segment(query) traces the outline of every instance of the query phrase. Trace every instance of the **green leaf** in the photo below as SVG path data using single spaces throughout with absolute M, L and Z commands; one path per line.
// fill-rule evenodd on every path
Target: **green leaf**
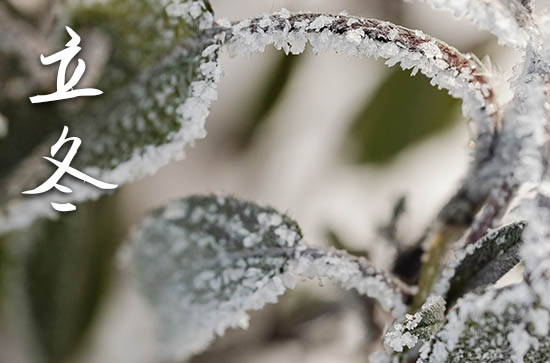
M 40 43 L 33 38 L 31 30 L 10 18 L 11 14 L 4 14 L 0 3 L 0 24 L 8 17 L 9 21 L 0 28 L 0 113 L 8 120 L 8 135 L 0 138 L 0 204 L 6 187 L 2 185 L 5 178 L 18 163 L 30 154 L 37 145 L 44 141 L 45 136 L 56 130 L 61 129 L 64 121 L 56 103 L 48 103 L 32 105 L 27 97 L 29 92 L 39 92 L 43 73 L 39 60 L 39 53 L 33 58 L 31 52 L 39 48 Z M 12 51 L 12 47 L 17 48 L 18 52 Z M 48 77 L 54 83 L 55 77 Z
M 467 246 L 457 253 L 442 273 L 443 281 L 438 283 L 448 287 L 446 297 L 449 307 L 453 305 L 458 298 L 477 288 L 495 283 L 502 276 L 519 263 L 520 259 L 518 252 L 522 242 L 521 235 L 525 226 L 525 222 L 516 222 L 488 232 L 485 236 L 475 243 Z M 441 288 L 436 285 L 436 293 L 443 292 L 437 290 Z
M 62 130 L 63 124 L 61 115 L 55 105 L 51 103 L 47 103 L 29 107 L 29 100 L 0 100 L 0 113 L 4 115 L 9 123 L 8 137 L 0 138 L 0 175 L 3 175 L 0 179 L 0 202 L 2 201 L 2 195 L 6 187 L 2 187 L 2 183 L 7 181 L 4 177 L 17 167 L 17 164 L 23 160 L 31 154 L 34 148 L 44 141 L 44 135 Z
M 229 197 L 211 196 L 195 196 L 168 204 L 146 216 L 138 229 L 131 237 L 134 269 L 142 290 L 157 313 L 162 351 L 165 359 L 181 360 L 204 349 L 213 339 L 215 334 L 221 335 L 227 328 L 248 326 L 248 316 L 245 311 L 260 309 L 267 303 L 274 303 L 287 288 L 294 288 L 297 278 L 328 278 L 348 289 L 355 289 L 360 293 L 376 298 L 383 306 L 397 314 L 405 311 L 404 301 L 411 295 L 405 286 L 370 265 L 363 259 L 353 257 L 341 251 L 327 251 L 308 248 L 303 242 L 300 228 L 293 220 L 273 209 Z
M 447 94 L 431 86 L 429 81 L 422 75 L 413 77 L 409 76 L 409 72 L 396 68 L 389 71 L 389 75 L 380 85 L 373 96 L 370 95 L 365 105 L 357 114 L 353 122 L 348 136 L 351 142 L 353 159 L 360 163 L 383 163 L 389 161 L 408 146 L 450 126 L 456 118 L 460 103 Z
M 110 47 L 110 56 L 100 81 L 97 87 L 110 93 L 133 80 L 146 69 L 155 65 L 170 53 L 177 44 L 188 39 L 197 38 L 199 34 L 198 24 L 166 15 L 166 8 L 160 1 L 148 0 L 109 0 L 105 1 L 75 3 L 72 7 L 65 7 L 65 16 L 75 31 L 80 32 L 88 30 L 99 31 L 108 36 Z M 82 47 L 87 47 L 86 39 L 82 39 Z M 135 33 L 138 28 L 140 33 Z
M 278 59 L 266 80 L 263 81 L 257 99 L 252 107 L 252 111 L 243 124 L 244 126 L 241 134 L 239 138 L 240 147 L 245 148 L 249 146 L 260 129 L 261 129 L 270 113 L 276 106 L 280 100 L 289 81 L 292 77 L 299 63 L 300 57 L 293 55 L 277 54 Z
M 451 310 L 443 327 L 432 342 L 421 349 L 422 353 L 419 362 L 442 363 L 457 363 L 461 362 L 482 363 L 512 362 L 541 363 L 547 362 L 550 351 L 550 337 L 549 332 L 550 312 L 537 306 L 536 298 L 526 283 L 522 283 L 497 290 L 489 288 L 478 295 L 471 293 L 459 301 L 456 308 Z
M 405 347 L 412 348 L 420 341 L 429 341 L 439 330 L 445 321 L 445 301 L 440 297 L 430 297 L 427 301 L 414 315 L 406 314 L 403 320 L 398 324 L 394 325 L 392 329 L 386 333 L 384 340 L 384 344 L 396 352 L 402 352 Z
M 455 348 L 446 361 L 448 363 L 460 363 L 464 362 L 479 363 L 490 363 L 513 362 L 514 356 L 513 344 L 520 344 L 519 342 L 509 341 L 508 338 L 513 332 L 513 326 L 511 314 L 520 313 L 511 310 L 505 316 L 498 316 L 491 314 L 487 314 L 479 321 L 470 319 L 467 323 L 467 327 Z M 536 341 L 538 348 L 530 347 L 521 361 L 525 363 L 546 363 L 550 354 L 550 336 L 535 338 L 525 331 L 525 336 L 527 339 L 531 338 L 531 342 Z
M 4 281 L 5 277 L 4 277 L 6 261 L 6 238 L 4 237 L 0 237 L 0 318 L 2 317 L 2 313 L 4 310 L 4 305 L 3 307 L 4 299 Z
M 107 75 L 112 73 L 113 83 L 121 84 L 120 90 L 106 90 L 104 95 L 97 97 L 78 112 L 69 130 L 69 135 L 82 138 L 82 144 L 71 166 L 92 177 L 110 183 L 119 185 L 153 173 L 162 166 L 173 160 L 182 158 L 185 146 L 206 135 L 204 124 L 209 111 L 210 104 L 217 96 L 217 86 L 221 73 L 218 63 L 218 49 L 222 39 L 209 30 L 200 30 L 197 22 L 206 23 L 213 16 L 206 12 L 202 2 L 192 1 L 178 4 L 182 6 L 197 4 L 202 11 L 199 15 L 192 16 L 170 3 L 166 8 L 154 0 L 141 0 L 136 2 L 123 2 L 129 14 L 136 9 L 143 16 L 144 24 L 132 22 L 133 16 L 129 16 L 128 24 L 124 21 L 109 32 L 113 37 L 112 44 L 135 45 L 135 38 L 141 34 L 159 46 L 151 49 L 135 48 L 144 55 L 133 57 L 131 51 L 126 62 L 120 61 L 122 67 L 130 70 L 129 77 L 137 71 L 136 79 L 125 86 L 123 81 L 117 79 L 116 59 L 108 66 Z M 35 188 L 52 174 L 52 168 L 42 158 L 59 137 L 60 131 L 8 176 L 0 193 L 0 234 L 30 224 L 36 217 L 56 215 L 48 204 L 52 201 L 59 203 L 78 202 L 97 197 L 102 191 L 77 179 L 65 178 L 63 183 L 72 190 L 72 194 L 64 194 L 54 191 L 39 196 L 22 196 L 21 192 Z M 148 32 L 135 33 L 135 27 L 141 27 Z M 112 57 L 124 56 L 116 52 Z M 143 46 L 148 47 L 149 43 L 144 41 Z M 119 4 L 118 0 L 113 0 L 113 4 Z
M 56 221 L 40 219 L 23 232 L 15 232 L 9 235 L 5 242 L 9 252 L 9 258 L 6 264 L 6 296 L 8 303 L 8 310 L 17 316 L 16 323 L 28 322 L 26 334 L 33 338 L 38 347 L 36 360 L 47 363 L 64 362 L 75 354 L 82 345 L 99 307 L 107 285 L 112 267 L 114 254 L 120 240 L 117 228 L 114 199 L 103 199 L 96 202 L 90 202 L 80 206 L 79 212 L 64 216 Z

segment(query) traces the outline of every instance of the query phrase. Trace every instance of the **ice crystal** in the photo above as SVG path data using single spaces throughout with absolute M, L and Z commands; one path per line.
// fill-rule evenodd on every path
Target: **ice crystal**
M 290 262 L 290 269 L 292 273 L 298 276 L 312 279 L 315 278 L 326 278 L 333 281 L 339 285 L 346 289 L 354 289 L 362 295 L 368 296 L 377 300 L 385 310 L 392 311 L 395 316 L 400 316 L 405 313 L 406 309 L 405 303 L 410 293 L 409 289 L 404 285 L 389 275 L 371 265 L 363 258 L 358 258 L 352 257 L 341 251 L 323 251 L 312 249 L 308 249 L 300 253 L 300 257 Z
M 176 18 L 182 18 L 187 24 L 198 24 L 198 29 L 207 29 L 213 26 L 213 15 L 208 10 L 203 0 L 172 0 L 166 7 L 166 13 L 169 17 Z
M 445 300 L 439 296 L 431 296 L 427 301 L 415 315 L 406 314 L 402 322 L 393 326 L 391 330 L 387 332 L 384 338 L 384 342 L 386 346 L 397 352 L 402 352 L 404 347 L 413 348 L 417 344 L 419 340 L 428 341 L 434 334 L 438 332 L 444 321 L 445 317 Z

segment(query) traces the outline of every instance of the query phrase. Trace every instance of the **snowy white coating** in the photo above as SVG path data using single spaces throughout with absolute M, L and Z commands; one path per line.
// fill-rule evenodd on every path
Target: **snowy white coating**
M 466 19 L 472 22 L 483 30 L 489 31 L 495 35 L 501 45 L 513 46 L 519 48 L 523 48 L 528 44 L 529 36 L 529 31 L 525 29 L 522 23 L 526 21 L 529 15 L 528 10 L 515 1 L 483 0 L 465 0 L 461 1 L 453 0 L 415 0 L 429 5 L 433 8 L 439 10 L 447 11 L 453 14 L 457 19 Z
M 443 323 L 445 318 L 445 300 L 439 296 L 430 296 L 420 309 L 414 315 L 406 314 L 402 322 L 394 325 L 392 329 L 385 334 L 384 339 L 384 344 L 396 352 L 402 352 L 404 347 L 412 348 L 415 347 L 419 340 L 428 341 L 439 330 Z
M 354 17 L 345 15 L 329 16 L 322 14 L 299 13 L 294 15 L 285 11 L 257 18 L 244 20 L 236 23 L 228 31 L 227 47 L 235 54 L 247 54 L 264 51 L 267 45 L 271 45 L 288 53 L 301 54 L 308 43 L 316 54 L 331 50 L 351 56 L 369 56 L 386 59 L 386 64 L 391 67 L 399 62 L 403 69 L 412 69 L 413 75 L 419 71 L 431 79 L 432 85 L 448 90 L 452 96 L 463 99 L 463 113 L 474 121 L 475 127 L 474 139 L 479 139 L 484 134 L 492 133 L 496 121 L 498 108 L 495 100 L 490 73 L 472 56 L 462 54 L 457 50 L 440 41 L 429 36 L 418 30 L 412 30 L 384 21 Z
M 169 17 L 176 18 L 181 18 L 188 24 L 198 23 L 198 29 L 207 29 L 212 27 L 213 23 L 213 15 L 208 11 L 204 1 L 200 0 L 163 0 L 167 3 L 166 8 L 166 13 Z
M 167 359 L 183 360 L 204 349 L 218 335 L 222 335 L 226 329 L 236 327 L 247 328 L 249 319 L 247 311 L 261 309 L 266 303 L 274 303 L 285 290 L 294 288 L 299 279 L 329 279 L 344 287 L 357 289 L 360 293 L 376 298 L 385 309 L 392 310 L 396 315 L 405 312 L 404 300 L 409 293 L 400 283 L 383 274 L 365 261 L 350 256 L 342 252 L 311 249 L 304 244 L 300 230 L 295 222 L 271 208 L 263 207 L 230 197 L 214 196 L 198 196 L 171 203 L 147 216 L 131 238 L 134 270 L 141 289 L 148 298 L 157 315 L 159 324 L 160 354 Z

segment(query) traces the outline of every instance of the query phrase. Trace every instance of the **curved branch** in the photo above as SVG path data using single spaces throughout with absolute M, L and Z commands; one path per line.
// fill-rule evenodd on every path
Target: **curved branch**
M 463 113 L 474 121 L 475 134 L 474 139 L 480 142 L 491 138 L 486 135 L 492 135 L 498 122 L 498 108 L 489 73 L 476 58 L 468 54 L 463 54 L 441 41 L 429 36 L 418 30 L 413 30 L 387 22 L 374 19 L 366 19 L 343 15 L 333 16 L 305 13 L 293 14 L 283 12 L 242 21 L 220 31 L 226 30 L 227 39 L 226 43 L 233 52 L 239 54 L 247 54 L 263 51 L 267 45 L 273 44 L 276 48 L 295 54 L 302 53 L 309 42 L 315 53 L 332 50 L 354 56 L 364 55 L 384 58 L 388 67 L 400 63 L 403 69 L 413 69 L 412 75 L 419 71 L 430 78 L 432 84 L 448 90 L 452 96 L 463 99 Z
M 404 314 L 412 298 L 412 290 L 405 284 L 390 274 L 377 268 L 364 258 L 353 256 L 344 251 L 335 249 L 327 250 L 309 248 L 299 253 L 300 258 L 292 262 L 290 269 L 293 274 L 305 278 L 326 278 L 332 280 L 345 289 L 355 289 L 359 294 L 368 296 L 378 301 L 384 310 L 391 312 L 398 317 Z

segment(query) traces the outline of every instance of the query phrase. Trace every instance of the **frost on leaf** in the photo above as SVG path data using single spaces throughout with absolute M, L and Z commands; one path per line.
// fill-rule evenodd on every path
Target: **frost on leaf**
M 489 232 L 474 244 L 470 244 L 457 250 L 441 274 L 441 278 L 434 288 L 436 294 L 446 296 L 448 305 L 452 306 L 458 298 L 479 287 L 494 283 L 520 261 L 519 250 L 521 243 L 521 235 L 526 223 L 520 222 L 504 226 Z
M 86 42 L 86 36 L 90 29 L 105 36 L 110 54 L 98 84 L 98 88 L 111 92 L 123 85 L 134 80 L 136 76 L 165 57 L 177 44 L 184 40 L 196 38 L 200 32 L 199 23 L 208 18 L 212 19 L 212 14 L 208 11 L 202 1 L 150 0 L 95 0 L 87 1 L 71 0 L 62 10 L 62 16 L 67 18 L 73 28 L 83 36 Z M 136 28 L 142 34 L 147 36 L 136 36 Z
M 180 4 L 177 11 L 167 9 L 178 1 L 169 1 L 167 7 L 159 6 L 156 1 L 142 0 L 135 6 L 142 11 L 144 6 L 152 12 L 146 19 L 155 20 L 154 24 L 149 26 L 150 38 L 156 38 L 163 47 L 151 49 L 151 53 L 158 52 L 158 59 L 147 67 L 150 58 L 140 57 L 145 66 L 131 83 L 119 89 L 106 90 L 106 97 L 97 97 L 76 115 L 70 130 L 71 136 L 78 136 L 84 141 L 71 166 L 97 179 L 119 185 L 153 173 L 162 166 L 173 160 L 182 158 L 184 147 L 197 139 L 204 138 L 206 134 L 204 126 L 211 102 L 217 98 L 217 87 L 221 72 L 218 62 L 218 51 L 221 39 L 205 31 L 187 32 L 188 36 L 177 38 L 174 34 L 189 29 L 188 18 L 198 16 L 194 9 L 205 11 L 200 2 L 193 1 Z M 48 150 L 40 148 L 5 181 L 0 193 L 0 233 L 26 226 L 36 217 L 53 215 L 53 211 L 49 206 L 49 201 L 54 200 L 59 203 L 78 202 L 97 197 L 101 191 L 76 180 L 68 179 L 65 183 L 74 193 L 68 194 L 54 192 L 34 197 L 21 197 L 21 192 L 35 186 L 50 175 L 50 168 L 42 158 Z M 122 31 L 112 33 L 114 43 L 129 46 L 128 40 L 133 38 Z M 190 15 L 184 11 L 188 3 L 196 5 Z M 125 2 L 131 13 L 133 3 Z M 49 141 L 43 146 L 52 145 L 53 141 Z
M 457 307 L 448 314 L 446 324 L 431 343 L 421 348 L 421 358 L 419 362 L 441 363 L 445 362 L 452 363 L 466 362 L 477 363 L 517 362 L 534 363 L 547 363 L 550 352 L 550 340 L 549 329 L 550 319 L 548 311 L 537 307 L 536 301 L 525 284 L 521 284 L 499 290 L 489 289 L 481 295 L 469 294 L 459 301 Z
M 415 315 L 406 314 L 402 322 L 393 326 L 391 330 L 387 332 L 384 338 L 384 342 L 386 346 L 397 352 L 402 352 L 404 347 L 412 348 L 420 341 L 429 341 L 433 335 L 439 331 L 445 320 L 445 302 L 440 296 L 431 296 L 427 301 Z
M 157 314 L 162 355 L 168 359 L 185 359 L 205 348 L 218 335 L 222 335 L 227 328 L 249 326 L 247 311 L 260 309 L 267 303 L 274 303 L 287 288 L 294 288 L 297 279 L 331 279 L 346 288 L 355 288 L 361 293 L 377 298 L 383 307 L 397 314 L 406 311 L 404 302 L 409 296 L 407 289 L 400 283 L 385 275 L 364 261 L 337 251 L 326 251 L 309 248 L 304 244 L 299 226 L 288 217 L 269 207 L 263 207 L 230 197 L 210 196 L 194 196 L 170 204 L 149 214 L 131 238 L 134 270 L 141 289 Z
M 530 32 L 534 32 L 533 28 L 529 29 L 530 23 L 530 11 L 531 7 L 527 2 L 523 5 L 519 1 L 511 0 L 468 0 L 464 1 L 444 0 L 416 0 L 430 5 L 435 9 L 451 12 L 455 17 L 468 20 L 472 22 L 482 29 L 490 32 L 497 36 L 499 43 L 522 48 L 526 46 L 529 40 Z

